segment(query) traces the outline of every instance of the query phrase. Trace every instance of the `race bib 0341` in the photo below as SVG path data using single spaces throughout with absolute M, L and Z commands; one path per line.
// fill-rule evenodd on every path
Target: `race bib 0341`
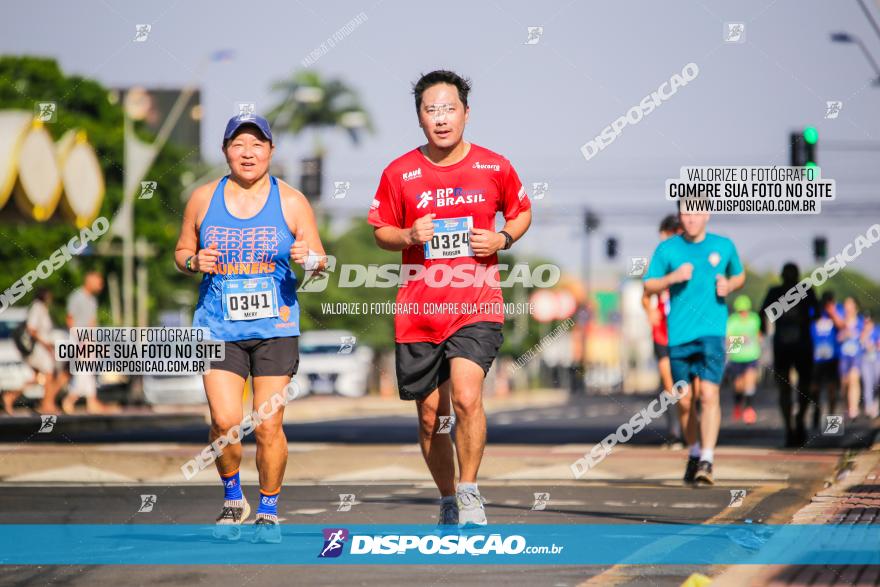
M 275 284 L 271 277 L 259 277 L 261 278 L 224 280 L 222 287 L 222 302 L 224 319 L 233 321 L 277 317 L 279 313 Z

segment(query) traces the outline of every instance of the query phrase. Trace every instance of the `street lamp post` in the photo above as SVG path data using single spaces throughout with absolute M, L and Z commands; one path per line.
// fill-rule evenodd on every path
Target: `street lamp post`
M 845 32 L 835 32 L 837 33 L 832 33 L 830 37 L 832 42 L 841 43 L 853 43 L 859 46 L 861 50 L 873 68 L 876 76 L 874 80 L 874 85 L 880 85 L 880 67 L 867 49 L 866 47 L 859 37 Z
M 136 137 L 132 120 L 138 118 L 134 111 L 136 105 L 131 102 L 124 104 L 124 160 L 123 201 L 113 220 L 113 233 L 122 239 L 123 273 L 122 277 L 123 319 L 124 325 L 129 326 L 134 325 L 135 317 L 134 286 L 135 278 L 134 260 L 135 256 L 134 211 L 135 194 L 158 154 L 164 146 L 177 123 L 190 99 L 197 89 L 203 74 L 210 62 L 226 60 L 231 53 L 227 51 L 218 51 L 202 61 L 197 68 L 191 81 L 184 87 L 159 130 L 155 140 L 150 144 L 145 143 Z M 144 318 L 142 309 L 138 316 L 139 322 Z M 141 308 L 146 308 L 146 299 L 141 302 Z M 146 292 L 142 290 L 144 297 Z

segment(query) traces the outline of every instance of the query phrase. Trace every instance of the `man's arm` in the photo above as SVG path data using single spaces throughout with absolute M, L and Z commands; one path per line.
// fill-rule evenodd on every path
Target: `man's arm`
M 483 257 L 491 255 L 504 248 L 506 244 L 506 239 L 501 233 L 502 231 L 507 232 L 511 237 L 513 243 L 521 238 L 529 228 L 532 216 L 531 211 L 531 207 L 520 212 L 513 218 L 506 221 L 501 231 L 496 232 L 492 230 L 482 229 L 472 229 L 471 245 L 475 255 L 479 257 Z
M 643 291 L 642 300 L 642 305 L 649 319 L 649 322 L 653 327 L 660 323 L 660 314 L 661 310 L 652 304 L 652 298 L 653 296 Z
M 737 275 L 728 278 L 729 290 L 731 292 L 741 288 L 744 284 L 746 279 L 746 275 L 745 271 L 743 271 Z
M 669 287 L 670 283 L 668 280 L 669 275 L 657 278 L 648 279 L 644 281 L 644 295 L 650 296 L 651 295 L 657 295 Z
M 518 241 L 526 232 L 530 226 L 532 218 L 531 208 L 528 208 L 519 213 L 516 217 L 506 221 L 501 230 L 508 233 L 512 238 L 513 242 Z
M 836 304 L 832 301 L 825 305 L 825 310 L 833 322 L 835 327 L 839 330 L 845 328 L 845 323 L 843 319 L 840 315 L 837 310 Z
M 745 271 L 743 270 L 737 275 L 726 277 L 720 274 L 716 275 L 716 294 L 721 297 L 725 297 L 743 285 L 745 280 Z
M 414 244 L 411 239 L 410 234 L 410 230 L 391 226 L 382 226 L 374 229 L 374 237 L 377 244 L 381 249 L 392 251 L 400 251 Z
M 651 306 L 651 301 L 652 295 L 643 290 L 643 294 L 641 300 L 642 306 L 646 313 L 650 314 Z
M 745 281 L 746 275 L 745 269 L 739 258 L 738 252 L 733 242 L 727 239 L 730 246 L 730 257 L 726 267 L 723 273 L 716 276 L 716 294 L 721 297 L 725 297 L 732 292 L 742 287 Z
M 807 310 L 808 318 L 807 323 L 810 324 L 821 318 L 822 310 L 821 305 L 812 288 L 806 291 L 807 297 L 806 301 L 808 305 L 808 312 Z
M 644 290 L 646 294 L 653 295 L 658 294 L 667 289 L 672 285 L 690 280 L 694 266 L 690 263 L 684 263 L 673 271 L 666 275 L 661 277 L 645 279 L 644 284 Z
M 767 293 L 758 314 L 759 316 L 761 327 L 761 333 L 766 335 L 768 331 L 768 322 L 766 314 L 766 310 L 770 305 L 777 300 L 771 296 L 773 295 L 775 289 L 770 288 Z
M 401 228 L 389 225 L 374 228 L 374 237 L 379 247 L 385 250 L 394 251 L 400 251 L 408 247 L 425 243 L 429 241 L 433 236 L 434 231 L 433 222 L 433 218 L 437 215 L 432 213 L 424 216 L 416 220 L 412 227 L 408 228 Z
M 75 324 L 74 315 L 81 313 L 83 312 L 82 303 L 82 294 L 83 290 L 80 289 L 75 291 L 68 299 L 66 307 L 66 322 L 68 330 L 73 329 Z M 95 326 L 93 323 L 88 326 Z

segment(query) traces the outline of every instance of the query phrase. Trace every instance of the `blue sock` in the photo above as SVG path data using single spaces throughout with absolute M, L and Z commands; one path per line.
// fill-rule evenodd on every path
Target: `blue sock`
M 261 514 L 278 518 L 277 517 L 277 504 L 280 493 L 280 487 L 277 491 L 269 493 L 262 490 L 260 492 L 260 498 L 257 515 Z
M 239 500 L 243 499 L 243 496 L 241 488 L 239 471 L 237 468 L 234 473 L 225 475 L 221 474 L 221 479 L 224 486 L 224 500 Z

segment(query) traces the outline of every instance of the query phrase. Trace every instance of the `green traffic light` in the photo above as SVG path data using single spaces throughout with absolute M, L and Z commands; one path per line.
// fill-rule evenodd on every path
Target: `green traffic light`
M 813 145 L 817 143 L 818 139 L 818 132 L 816 128 L 811 126 L 806 126 L 803 131 L 803 137 L 806 143 Z

